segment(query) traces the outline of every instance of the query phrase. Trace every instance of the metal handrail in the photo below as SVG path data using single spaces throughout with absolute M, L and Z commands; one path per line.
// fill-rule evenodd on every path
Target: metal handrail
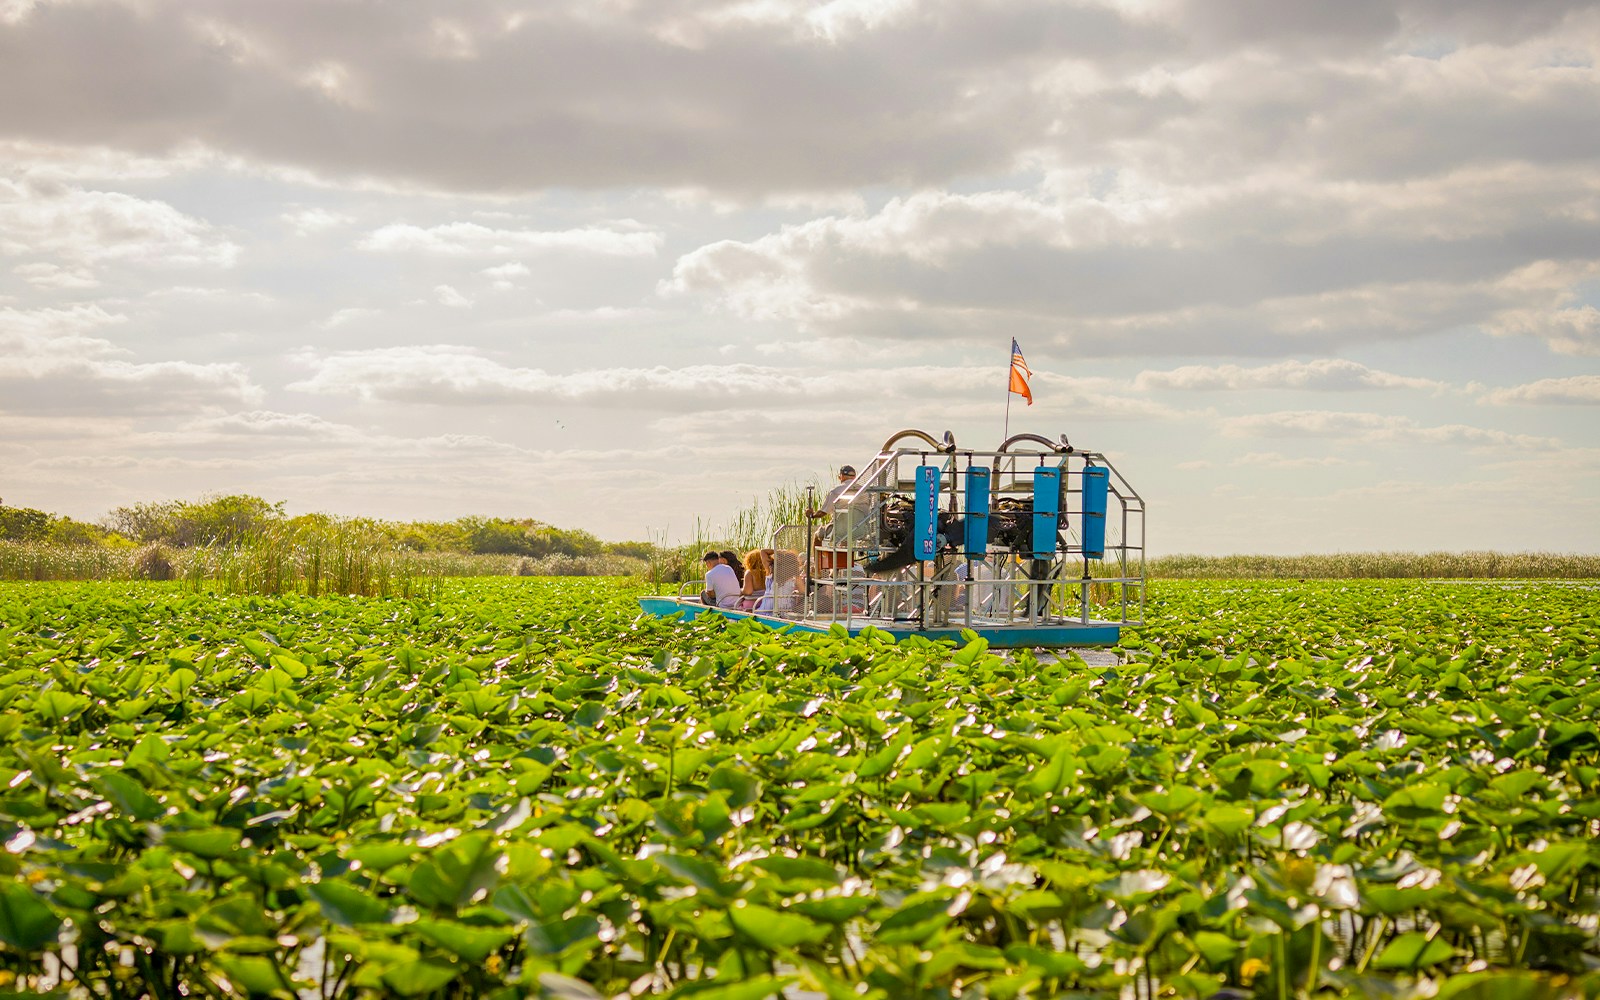
M 1012 444 L 1024 441 L 1029 441 L 1040 444 L 1055 451 L 1059 454 L 1071 454 L 1076 449 L 1069 443 L 1065 434 L 1061 435 L 1059 445 L 1040 435 L 1028 433 L 1021 433 L 1010 437 L 1003 442 L 996 451 L 1004 453 L 1008 452 Z
M 957 447 L 951 431 L 945 431 L 942 442 L 923 431 L 915 429 L 907 429 L 898 432 L 890 437 L 880 449 L 880 456 L 890 451 L 897 442 L 906 437 L 915 437 L 925 442 L 932 448 L 948 453 L 953 453 Z

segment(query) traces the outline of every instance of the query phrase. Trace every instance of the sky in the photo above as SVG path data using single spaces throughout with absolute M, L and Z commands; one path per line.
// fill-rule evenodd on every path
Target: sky
M 304 511 L 410 520 L 523 516 L 613 539 L 678 541 L 717 531 L 758 498 L 867 462 L 894 431 L 916 427 L 988 451 L 1010 426 L 1104 453 L 1147 503 L 1150 554 L 1600 549 L 1600 5 L 1593 0 L 1004 0 L 589 0 L 527 4 L 479 0 L 0 0 L 0 406 L 0 500 L 92 520 L 130 503 L 247 492 Z M 1013 337 L 1032 368 L 1032 406 L 1005 391 Z

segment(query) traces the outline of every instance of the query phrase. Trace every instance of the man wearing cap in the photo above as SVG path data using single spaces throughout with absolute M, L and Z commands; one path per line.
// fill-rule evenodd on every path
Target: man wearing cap
M 808 511 L 808 516 L 814 519 L 830 516 L 836 512 L 836 507 L 839 499 L 855 476 L 856 471 L 852 465 L 844 464 L 838 468 L 838 484 L 828 493 L 819 509 Z
M 849 540 L 843 536 L 844 527 L 836 517 L 845 513 L 850 506 L 842 501 L 842 496 L 856 477 L 856 471 L 852 465 L 844 464 L 838 468 L 838 484 L 827 494 L 819 508 L 806 511 L 807 517 L 811 519 L 830 519 L 814 534 L 813 543 L 819 546 L 848 544 Z M 858 509 L 853 525 L 853 537 L 859 538 L 869 525 L 864 511 Z M 837 557 L 825 552 L 819 554 L 823 568 L 830 568 Z M 863 498 L 858 496 L 855 501 L 860 502 Z

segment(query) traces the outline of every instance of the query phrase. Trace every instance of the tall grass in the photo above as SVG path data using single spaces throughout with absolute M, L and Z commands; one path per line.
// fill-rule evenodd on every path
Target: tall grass
M 273 594 L 290 593 L 319 594 L 418 595 L 432 592 L 438 580 L 450 577 L 515 576 L 643 576 L 650 561 L 621 555 L 575 556 L 556 554 L 538 558 L 446 552 L 414 552 L 401 548 L 360 522 L 331 522 L 310 526 L 277 525 L 237 545 L 178 548 L 154 543 L 141 548 L 0 542 L 0 580 L 178 580 L 191 589 L 235 593 Z
M 537 558 L 525 557 L 511 559 L 511 571 L 514 576 L 642 576 L 648 568 L 649 560 L 630 556 L 611 554 L 584 556 L 557 553 Z M 493 575 L 485 573 L 452 573 L 446 575 Z
M 667 545 L 663 536 L 652 540 L 652 555 L 642 575 L 656 592 L 669 590 L 686 581 L 700 578 L 702 571 L 701 557 L 707 549 L 721 550 L 733 546 L 712 540 L 704 523 L 697 519 L 692 540 L 675 546 Z
M 667 545 L 664 538 L 653 539 L 652 556 L 641 575 L 658 590 L 701 577 L 703 570 L 701 558 L 706 550 L 733 550 L 741 556 L 752 549 L 771 547 L 773 531 L 784 524 L 804 524 L 808 501 L 820 503 L 825 493 L 814 484 L 793 482 L 772 488 L 765 497 L 756 497 L 750 505 L 736 512 L 731 520 L 715 528 L 699 519 L 695 522 L 693 540 L 674 546 Z
M 1273 578 L 1312 579 L 1600 579 L 1600 556 L 1543 552 L 1505 553 L 1486 551 L 1471 551 L 1458 553 L 1441 552 L 1421 553 L 1390 552 L 1284 556 L 1254 555 L 1209 556 L 1178 555 L 1155 558 L 1146 565 L 1150 578 L 1185 579 L 1240 579 Z
M 416 554 L 396 548 L 366 521 L 329 519 L 308 524 L 274 523 L 247 537 L 241 545 L 222 547 L 207 547 L 188 550 L 182 577 L 187 587 L 236 594 L 350 594 L 368 596 L 416 596 L 435 591 L 443 574 L 419 560 Z
M 802 524 L 808 505 L 808 487 L 812 491 L 811 502 L 820 504 L 826 492 L 814 484 L 791 483 L 772 488 L 764 499 L 758 498 L 748 507 L 738 512 L 722 534 L 728 541 L 728 546 L 740 552 L 771 546 L 772 533 L 780 526 L 787 524 Z
M 67 545 L 33 542 L 0 541 L 0 579 L 45 581 L 58 580 L 134 579 L 133 562 L 138 550 L 130 547 L 117 548 L 95 545 Z

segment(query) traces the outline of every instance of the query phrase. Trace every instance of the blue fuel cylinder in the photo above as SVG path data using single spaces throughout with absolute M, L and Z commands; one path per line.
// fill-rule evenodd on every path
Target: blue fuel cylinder
M 1087 466 L 1083 474 L 1083 503 L 1084 507 L 1082 527 L 1083 550 L 1086 558 L 1104 559 L 1108 482 L 1107 470 L 1103 467 Z
M 986 556 L 990 505 L 990 469 L 979 466 L 970 466 L 965 471 L 965 509 L 966 513 L 965 530 L 965 551 L 968 558 Z
M 1053 558 L 1056 547 L 1061 495 L 1059 469 L 1041 467 L 1034 470 L 1033 523 L 1033 558 L 1047 560 Z
M 935 559 L 937 551 L 940 467 L 924 465 L 917 467 L 915 478 L 915 500 L 912 543 L 916 559 L 924 561 Z

